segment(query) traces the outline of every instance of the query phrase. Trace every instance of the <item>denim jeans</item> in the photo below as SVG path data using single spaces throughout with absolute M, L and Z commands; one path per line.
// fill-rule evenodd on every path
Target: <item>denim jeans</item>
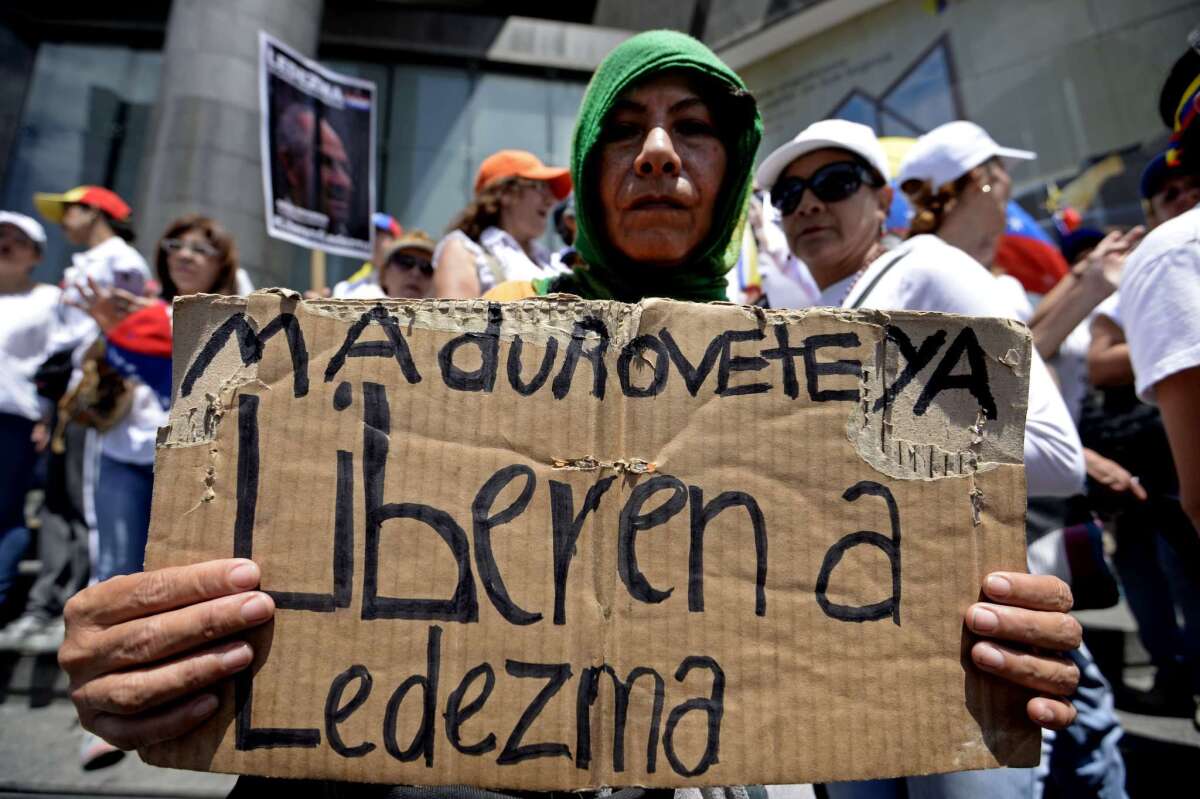
M 1165 501 L 1132 509 L 1118 516 L 1116 523 L 1117 549 L 1113 558 L 1127 603 L 1137 622 L 1139 635 L 1161 677 L 1175 677 L 1190 680 L 1193 692 L 1200 692 L 1200 582 L 1168 540 L 1168 527 L 1195 536 L 1186 515 Z M 1178 622 L 1177 613 L 1182 616 L 1182 625 Z
M 101 454 L 97 484 L 95 488 L 95 509 L 99 543 L 96 579 L 104 580 L 117 575 L 134 573 L 142 570 L 149 525 L 153 479 L 153 465 L 125 463 Z
M 1070 652 L 1069 656 L 1080 670 L 1080 682 L 1071 699 L 1078 713 L 1076 720 L 1065 730 L 1043 733 L 1042 760 L 1038 768 L 1039 784 L 1036 797 L 1040 798 L 1046 785 L 1053 785 L 1055 796 L 1074 797 L 1095 797 L 1099 799 L 1125 799 L 1126 768 L 1118 745 L 1124 732 L 1115 713 L 1114 693 L 1086 647 L 1081 645 L 1080 649 Z
M 24 517 L 25 497 L 32 483 L 36 452 L 30 438 L 34 425 L 34 421 L 12 414 L 0 413 L 0 605 L 4 605 L 17 573 L 18 565 L 30 542 L 30 533 L 26 526 Z

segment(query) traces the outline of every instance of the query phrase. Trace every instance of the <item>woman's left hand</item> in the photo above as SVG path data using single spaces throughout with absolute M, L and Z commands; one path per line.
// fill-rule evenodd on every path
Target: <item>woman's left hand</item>
M 1079 684 L 1079 671 L 1075 664 L 1061 654 L 1079 647 L 1082 639 L 1082 627 L 1068 612 L 1074 603 L 1069 586 L 1057 577 L 1008 572 L 995 572 L 984 578 L 983 591 L 989 601 L 972 604 L 965 613 L 966 627 L 986 640 L 976 642 L 971 649 L 972 660 L 983 671 L 1041 693 L 1027 703 L 1026 709 L 1031 721 L 1049 729 L 1061 729 L 1070 725 L 1076 717 L 1076 710 L 1067 699 Z
M 154 303 L 153 299 L 138 296 L 119 288 L 111 288 L 98 285 L 91 276 L 87 276 L 85 286 L 82 282 L 76 285 L 80 300 L 67 299 L 66 303 L 87 313 L 95 320 L 102 331 L 106 333 L 132 313 Z

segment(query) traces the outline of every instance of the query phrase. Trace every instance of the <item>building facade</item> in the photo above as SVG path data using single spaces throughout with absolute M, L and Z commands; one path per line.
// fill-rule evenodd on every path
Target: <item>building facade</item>
M 530 150 L 549 163 L 567 163 L 575 115 L 590 72 L 611 48 L 636 30 L 668 26 L 700 36 L 742 74 L 759 100 L 767 127 L 761 156 L 814 120 L 834 115 L 866 122 L 884 136 L 914 136 L 953 118 L 977 120 L 1001 143 L 1037 151 L 1039 159 L 1015 167 L 1018 194 L 1034 215 L 1047 218 L 1064 188 L 1089 222 L 1100 226 L 1138 222 L 1137 177 L 1144 162 L 1166 142 L 1156 109 L 1158 85 L 1200 18 L 1194 3 L 1177 0 L 941 0 L 639 0 L 602 0 L 572 4 L 452 2 L 419 5 L 393 0 L 187 0 L 124 3 L 112 12 L 66 1 L 48 9 L 20 0 L 0 8 L 0 153 L 0 207 L 32 213 L 31 194 L 93 182 L 113 187 L 134 205 L 139 247 L 151 260 L 158 235 L 170 219 L 185 212 L 209 213 L 230 228 L 256 284 L 307 287 L 309 252 L 265 235 L 258 149 L 257 30 L 267 31 L 337 71 L 371 79 L 379 90 L 377 204 L 405 224 L 437 235 L 470 197 L 473 173 L 486 155 L 507 146 Z M 65 241 L 54 230 L 38 277 L 55 281 L 70 257 Z M 334 280 L 358 267 L 350 259 L 330 258 L 329 275 Z M 1101 180 L 1075 181 L 1098 163 Z

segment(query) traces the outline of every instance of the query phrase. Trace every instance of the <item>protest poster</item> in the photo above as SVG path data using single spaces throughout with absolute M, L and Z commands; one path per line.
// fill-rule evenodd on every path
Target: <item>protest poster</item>
M 651 299 L 634 305 L 557 296 L 519 302 L 309 300 L 275 289 L 239 297 L 188 297 L 177 299 L 174 403 L 159 442 L 148 569 L 235 555 L 255 558 L 278 608 L 274 622 L 250 635 L 256 662 L 223 690 L 217 714 L 188 737 L 142 750 L 149 763 L 193 769 L 396 784 L 457 784 L 520 789 L 797 783 L 1036 764 L 1042 737 L 1023 710 L 1030 693 L 973 669 L 962 615 L 991 569 L 1023 570 L 1025 481 L 1022 460 L 1031 337 L 1018 322 L 933 314 L 822 309 L 791 311 Z
M 375 132 L 376 90 L 373 82 L 332 72 L 260 30 L 260 140 L 266 223 L 269 235 L 303 246 L 339 255 L 370 257 L 372 232 L 370 217 L 375 201 Z

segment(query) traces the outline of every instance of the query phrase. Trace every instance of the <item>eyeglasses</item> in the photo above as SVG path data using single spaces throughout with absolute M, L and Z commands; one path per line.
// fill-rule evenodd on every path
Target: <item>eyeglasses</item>
M 168 254 L 172 254 L 180 252 L 185 248 L 202 257 L 215 258 L 220 255 L 219 251 L 214 247 L 208 243 L 196 241 L 188 241 L 180 239 L 167 239 L 162 241 L 161 246 L 162 250 Z
M 396 254 L 389 258 L 386 265 L 389 268 L 396 267 L 406 271 L 412 269 L 416 268 L 420 270 L 423 276 L 428 277 L 432 276 L 434 270 L 432 261 L 405 254 Z
M 874 184 L 876 180 L 869 170 L 861 164 L 851 161 L 839 161 L 820 167 L 808 178 L 786 176 L 779 179 L 770 191 L 771 203 L 784 216 L 793 213 L 798 206 L 806 189 L 810 189 L 821 202 L 830 203 L 843 201 L 857 192 L 863 183 Z

